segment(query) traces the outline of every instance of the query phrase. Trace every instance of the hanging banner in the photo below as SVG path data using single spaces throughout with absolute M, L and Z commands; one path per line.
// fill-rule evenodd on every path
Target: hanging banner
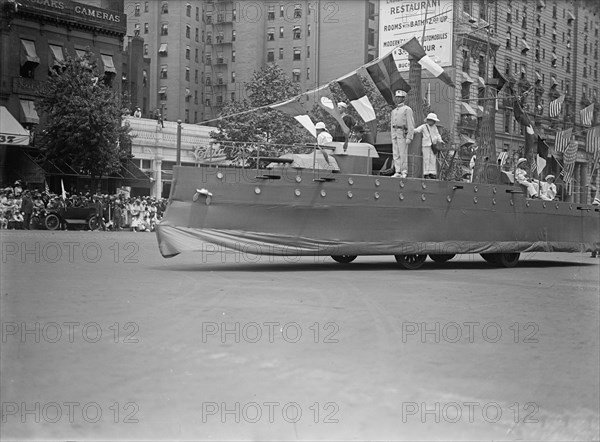
M 379 14 L 379 53 L 381 57 L 394 49 L 394 58 L 398 66 L 399 71 L 409 71 L 408 53 L 397 46 L 404 44 L 415 36 L 423 47 L 427 55 L 442 67 L 448 67 L 453 65 L 453 0 L 433 0 L 421 1 L 399 0 L 381 0 Z M 425 40 L 422 39 L 425 27 Z M 424 21 L 427 10 L 427 22 Z

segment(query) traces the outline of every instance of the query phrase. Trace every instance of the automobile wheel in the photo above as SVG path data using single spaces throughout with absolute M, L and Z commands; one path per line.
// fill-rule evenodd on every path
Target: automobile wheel
M 455 254 L 438 254 L 432 255 L 430 254 L 429 256 L 434 262 L 439 263 L 444 263 L 450 260 L 456 256 Z
M 87 224 L 90 231 L 91 230 L 96 230 L 98 227 L 98 223 L 95 215 L 91 217 L 90 217 Z
M 342 264 L 346 264 L 350 263 L 356 259 L 358 255 L 335 255 L 330 257 L 337 262 Z
M 496 262 L 499 266 L 507 268 L 512 268 L 516 266 L 519 260 L 520 254 L 521 253 L 499 253 Z
M 395 255 L 395 259 L 401 266 L 403 268 L 407 270 L 415 270 L 421 268 L 427 257 L 427 254 L 416 254 L 414 255 Z
M 60 227 L 60 221 L 59 217 L 55 214 L 50 214 L 46 216 L 45 221 L 45 225 L 48 230 L 58 230 Z

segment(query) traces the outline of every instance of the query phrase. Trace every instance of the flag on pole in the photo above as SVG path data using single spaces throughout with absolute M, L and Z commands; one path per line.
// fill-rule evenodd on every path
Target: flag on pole
M 527 114 L 523 109 L 518 98 L 513 98 L 513 104 L 514 118 L 520 125 L 533 128 L 533 124 L 532 124 L 531 120 Z
M 507 159 L 509 158 L 509 154 L 508 151 L 503 151 L 498 154 L 498 158 L 497 160 L 499 165 L 502 167 L 506 164 Z
M 406 91 L 410 90 L 410 87 L 401 76 L 394 59 L 392 53 L 377 62 L 377 63 L 367 67 L 366 70 L 384 99 L 391 106 L 395 106 L 394 93 L 397 90 L 402 90 Z
M 492 77 L 494 81 L 488 83 L 492 86 L 498 91 L 500 91 L 504 86 L 507 82 L 506 78 L 502 75 L 495 65 L 493 67 L 493 77 Z
M 45 192 L 45 193 L 49 195 L 50 193 L 50 189 L 48 184 L 46 180 L 44 180 Z
M 61 195 L 63 200 L 66 200 L 66 192 L 64 186 L 63 180 L 61 177 Z
M 367 96 L 364 88 L 359 77 L 355 72 L 349 76 L 338 80 L 338 84 L 360 116 L 366 123 L 376 122 L 376 115 L 374 109 Z
M 565 99 L 565 95 L 563 94 L 549 104 L 549 115 L 552 119 L 556 117 L 561 113 L 562 109 L 562 105 Z
M 316 130 L 315 125 L 311 119 L 302 105 L 298 102 L 296 98 L 280 103 L 270 106 L 271 109 L 274 109 L 287 114 L 293 117 L 305 128 L 310 132 L 312 136 L 316 138 Z
M 594 108 L 594 103 L 593 103 L 579 111 L 581 112 L 580 113 L 581 123 L 583 126 L 590 127 L 592 124 Z
M 546 166 L 549 147 L 545 141 L 538 134 L 537 139 L 537 154 L 536 159 L 537 173 L 541 175 Z
M 572 136 L 572 128 L 566 130 L 557 132 L 555 138 L 555 145 L 554 149 L 556 152 L 563 153 L 566 151 Z
M 596 126 L 596 127 L 589 129 L 587 133 L 586 140 L 586 151 L 595 155 L 595 159 L 599 155 L 600 147 L 600 126 Z
M 573 175 L 574 168 L 575 162 L 577 155 L 577 143 L 574 139 L 569 145 L 563 155 L 563 178 L 565 182 L 571 182 Z
M 443 69 L 443 68 L 433 61 L 430 57 L 426 55 L 425 51 L 421 45 L 415 37 L 414 37 L 408 41 L 408 42 L 401 46 L 408 54 L 417 60 L 419 64 L 435 76 L 451 87 L 455 87 L 455 86 L 450 77 Z

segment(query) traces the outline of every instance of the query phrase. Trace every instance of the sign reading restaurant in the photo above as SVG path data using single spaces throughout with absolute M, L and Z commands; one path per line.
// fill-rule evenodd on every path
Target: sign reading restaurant
M 433 0 L 421 1 L 399 0 L 381 0 L 379 15 L 379 53 L 381 57 L 393 50 L 395 60 L 400 71 L 409 71 L 408 53 L 398 47 L 414 37 L 418 39 L 429 56 L 443 67 L 452 66 L 453 62 L 452 56 L 453 52 L 453 0 Z M 423 42 L 423 31 L 425 27 L 425 38 Z
M 83 4 L 67 0 L 20 0 L 19 10 L 35 12 L 42 12 L 45 14 L 57 15 L 65 19 L 77 21 L 81 21 L 115 29 L 124 32 L 126 28 L 126 18 L 125 14 L 93 6 Z

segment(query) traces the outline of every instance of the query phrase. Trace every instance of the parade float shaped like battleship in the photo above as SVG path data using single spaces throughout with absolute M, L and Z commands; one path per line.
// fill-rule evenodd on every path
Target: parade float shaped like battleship
M 316 150 L 313 154 L 298 155 L 289 153 L 278 157 L 260 158 L 260 150 L 256 151 L 256 168 L 212 167 L 175 167 L 168 207 L 157 229 L 159 249 L 164 258 L 190 251 L 215 251 L 207 243 L 239 252 L 260 255 L 305 256 L 330 256 L 340 263 L 348 263 L 361 255 L 393 255 L 404 269 L 420 268 L 428 254 L 435 262 L 444 262 L 459 254 L 480 254 L 487 262 L 504 267 L 515 266 L 522 252 L 579 252 L 600 250 L 600 206 L 528 198 L 523 186 L 500 179 L 505 174 L 496 169 L 496 179 L 486 182 L 465 182 L 383 176 L 372 174 L 372 161 L 380 156 L 371 144 L 349 143 L 345 151 L 343 143 L 332 142 L 328 155 Z

